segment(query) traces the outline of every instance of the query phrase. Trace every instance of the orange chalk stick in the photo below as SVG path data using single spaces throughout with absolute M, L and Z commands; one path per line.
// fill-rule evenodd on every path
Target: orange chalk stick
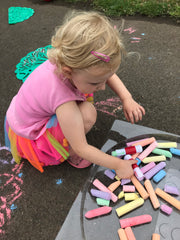
M 147 199 L 149 196 L 148 192 L 147 192 L 143 186 L 134 175 L 133 177 L 132 175 L 131 180 L 132 182 L 143 199 Z
M 155 192 L 158 196 L 162 198 L 170 204 L 179 210 L 180 210 L 180 201 L 173 197 L 169 194 L 159 188 L 158 187 L 155 191 Z
M 152 240 L 160 240 L 160 235 L 156 233 L 153 233 L 152 238 Z
M 136 239 L 131 227 L 127 227 L 126 229 L 125 227 L 125 232 L 128 240 L 136 240 Z
M 155 192 L 152 185 L 150 180 L 145 180 L 144 185 L 145 186 L 147 191 L 149 194 L 150 199 L 152 204 L 155 209 L 156 209 L 160 207 L 160 204 Z
M 119 230 L 118 228 L 118 232 L 119 238 L 121 240 L 128 240 L 128 238 L 127 237 L 124 229 L 120 228 Z
M 112 192 L 113 192 L 120 186 L 121 182 L 120 181 L 116 181 L 114 182 L 108 186 L 108 189 Z
M 137 142 L 133 144 L 132 145 L 132 146 L 141 145 L 142 147 L 150 144 L 154 142 L 155 141 L 157 140 L 153 137 L 149 138 L 148 138 Z

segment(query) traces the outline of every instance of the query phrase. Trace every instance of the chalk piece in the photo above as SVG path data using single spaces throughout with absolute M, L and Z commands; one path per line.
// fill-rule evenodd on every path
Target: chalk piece
M 141 215 L 133 217 L 122 219 L 119 220 L 121 228 L 131 227 L 133 226 L 140 225 L 146 223 L 148 223 L 152 221 L 152 219 L 151 215 L 147 215 L 147 214 L 145 215 Z
M 170 148 L 170 151 L 172 154 L 180 156 L 180 149 L 174 148 Z
M 143 174 L 147 172 L 155 166 L 157 165 L 153 162 L 151 162 L 149 163 L 143 167 L 141 169 L 140 167 L 142 174 L 143 172 Z
M 164 191 L 167 193 L 179 196 L 179 191 L 176 187 L 172 186 L 170 186 L 166 184 L 164 187 Z
M 111 212 L 112 211 L 112 207 L 104 206 L 102 207 L 101 207 L 88 211 L 85 215 L 85 217 L 89 219 L 103 215 L 105 215 Z
M 165 204 L 162 204 L 160 208 L 161 210 L 162 211 L 168 215 L 170 215 L 172 212 L 172 208 Z
M 160 240 L 160 235 L 156 233 L 153 233 L 152 238 L 152 240 Z
M 125 192 L 121 191 L 118 196 L 119 199 L 123 198 L 125 194 L 123 193 Z
M 157 148 L 155 148 L 152 152 L 152 153 L 160 155 L 163 155 L 169 158 L 172 158 L 172 153 L 166 150 L 161 149 Z
M 119 181 L 121 180 L 116 174 L 115 178 L 118 182 Z
M 119 217 L 120 217 L 125 214 L 131 211 L 144 204 L 144 200 L 141 198 L 139 198 L 126 204 L 116 209 L 116 212 Z
M 111 194 L 107 192 L 99 191 L 101 190 L 91 189 L 90 191 L 92 195 L 92 196 L 100 198 L 107 200 L 110 200 L 111 198 Z
M 166 166 L 166 163 L 165 162 L 161 162 L 159 163 L 153 168 L 144 174 L 144 175 L 146 179 L 150 179 L 157 173 Z
M 146 157 L 156 148 L 158 143 L 156 142 L 158 141 L 155 141 L 149 145 L 138 157 L 138 159 L 142 161 L 145 157 Z
M 128 240 L 128 238 L 127 237 L 124 229 L 118 229 L 118 235 L 120 240 Z
M 150 144 L 156 141 L 157 140 L 153 137 L 149 138 L 143 140 L 143 139 L 137 142 L 138 143 L 131 144 L 135 146 L 136 145 L 141 145 L 142 147 Z
M 162 198 L 167 202 L 179 210 L 180 210 L 180 201 L 170 195 L 159 188 L 158 187 L 155 191 L 155 192 L 158 196 Z
M 158 142 L 157 148 L 177 148 L 177 143 L 175 142 Z
M 142 162 L 146 164 L 147 163 L 153 162 L 157 162 L 166 161 L 166 157 L 163 155 L 159 155 L 161 156 L 156 156 L 148 157 L 144 158 Z
M 124 196 L 125 197 L 125 201 L 132 201 L 138 198 L 139 198 L 139 194 L 137 193 L 125 193 Z
M 161 181 L 166 175 L 166 172 L 164 170 L 160 170 L 155 176 L 154 174 L 153 181 L 157 183 Z
M 123 185 L 123 191 L 126 192 L 135 192 L 135 186 L 131 185 Z
M 160 207 L 160 204 L 158 199 L 156 195 L 150 180 L 145 180 L 144 185 L 145 186 L 147 191 L 149 194 L 150 199 L 152 204 L 155 209 L 156 209 Z
M 133 177 L 132 175 L 131 180 L 132 182 L 142 198 L 145 199 L 147 199 L 149 196 L 148 192 L 147 192 L 143 186 L 134 175 Z
M 105 206 L 109 206 L 110 202 L 111 201 L 99 198 L 96 198 L 96 201 L 98 205 Z
M 110 169 L 106 169 L 104 172 L 104 174 L 108 177 L 113 180 L 115 177 L 115 173 L 113 173 Z
M 127 227 L 126 229 L 125 227 L 125 232 L 128 239 L 129 240 L 136 240 L 136 239 L 131 227 Z
M 135 144 L 140 145 L 142 146 L 141 141 L 142 143 L 145 139 L 146 140 L 150 138 L 145 138 L 143 139 L 129 142 L 126 143 L 127 147 L 131 146 Z
M 115 202 L 118 200 L 118 197 L 113 193 L 102 183 L 97 179 L 96 178 L 93 182 L 93 185 L 99 189 L 100 190 L 105 192 L 109 192 L 111 195 L 111 199 L 114 203 Z
M 108 189 L 112 192 L 113 192 L 120 186 L 121 182 L 119 181 L 115 181 L 117 182 L 114 182 L 108 186 Z
M 124 185 L 131 182 L 131 179 L 121 179 L 121 185 Z

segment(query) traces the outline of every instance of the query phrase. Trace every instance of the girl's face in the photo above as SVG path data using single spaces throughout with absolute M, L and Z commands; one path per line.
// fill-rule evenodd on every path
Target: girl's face
M 108 70 L 102 67 L 98 67 L 94 66 L 84 70 L 72 70 L 72 76 L 71 81 L 72 83 L 80 92 L 85 93 L 92 93 L 96 92 L 100 90 L 105 90 L 107 80 L 116 72 L 114 71 Z

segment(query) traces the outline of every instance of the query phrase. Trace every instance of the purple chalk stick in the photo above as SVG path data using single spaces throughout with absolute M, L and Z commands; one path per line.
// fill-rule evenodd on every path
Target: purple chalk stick
M 179 196 L 179 191 L 176 187 L 167 185 L 164 186 L 164 191 L 170 194 L 173 194 Z
M 167 204 L 162 204 L 160 208 L 160 209 L 168 215 L 170 215 L 172 212 L 172 208 L 166 205 Z
M 121 179 L 121 185 L 124 185 L 131 182 L 131 179 Z
M 107 192 L 99 191 L 101 190 L 91 189 L 90 191 L 92 195 L 92 196 L 100 198 L 107 200 L 110 200 L 111 198 L 111 194 Z
M 109 169 L 108 169 L 104 171 L 104 174 L 108 177 L 113 180 L 115 177 L 115 173 L 114 173 Z
M 154 175 L 166 166 L 166 163 L 165 162 L 161 162 L 158 164 L 153 168 L 144 174 L 145 178 L 148 179 L 152 178 Z

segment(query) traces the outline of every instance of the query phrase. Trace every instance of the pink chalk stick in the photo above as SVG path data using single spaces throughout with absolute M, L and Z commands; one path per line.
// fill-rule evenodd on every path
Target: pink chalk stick
M 168 215 L 170 215 L 172 212 L 172 208 L 166 205 L 167 204 L 162 204 L 160 207 L 160 209 Z
M 164 190 L 165 192 L 171 194 L 179 196 L 179 191 L 176 187 L 167 185 L 165 185 Z
M 101 207 L 88 211 L 85 215 L 85 217 L 89 219 L 94 218 L 98 216 L 104 215 L 110 213 L 112 211 L 112 207 L 104 206 L 102 207 Z
M 111 199 L 114 203 L 115 202 L 118 200 L 118 197 L 113 193 L 102 183 L 97 179 L 96 178 L 93 182 L 93 185 L 97 188 L 102 191 L 107 192 L 111 194 Z
M 151 169 L 157 165 L 153 162 L 150 162 L 150 163 L 141 168 L 141 170 L 143 174 L 147 172 Z
M 135 192 L 135 186 L 133 185 L 123 185 L 123 192 Z
M 149 145 L 138 157 L 141 161 L 146 157 L 156 148 L 158 144 L 157 141 L 155 141 Z
M 121 219 L 119 220 L 121 228 L 124 228 L 138 225 L 150 222 L 152 221 L 152 219 L 151 215 L 141 215 L 137 216 L 129 218 Z
M 149 138 L 145 138 L 145 139 L 138 140 L 130 142 L 128 142 L 126 143 L 127 147 L 132 146 L 132 145 L 140 142 L 141 141 L 148 139 Z
M 144 174 L 145 178 L 148 179 L 152 178 L 153 176 L 166 166 L 166 163 L 165 162 L 161 162 L 158 164 L 153 168 Z

